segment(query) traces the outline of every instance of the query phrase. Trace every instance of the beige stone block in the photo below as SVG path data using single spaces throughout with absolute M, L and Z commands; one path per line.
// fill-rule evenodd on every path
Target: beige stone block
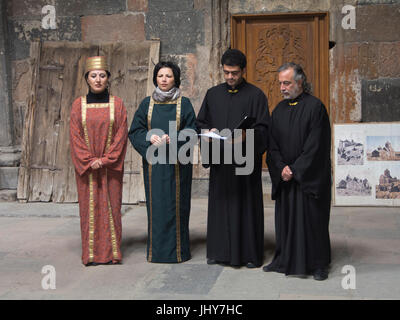
M 108 15 L 86 16 L 81 18 L 82 37 L 82 41 L 95 43 L 104 42 L 125 41 L 138 40 L 140 41 L 145 40 L 144 17 L 142 14 L 130 14 L 126 15 L 122 14 L 115 14 L 113 15 Z
M 127 0 L 127 7 L 128 11 L 141 12 L 146 12 L 148 9 L 148 0 Z

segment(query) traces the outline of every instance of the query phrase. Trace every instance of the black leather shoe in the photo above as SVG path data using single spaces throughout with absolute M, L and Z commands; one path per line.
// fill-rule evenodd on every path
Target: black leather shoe
M 263 271 L 266 272 L 270 272 L 275 271 L 269 266 L 271 265 L 266 265 L 263 267 Z
M 246 267 L 252 269 L 253 268 L 257 268 L 257 266 L 251 262 L 248 262 L 246 265 Z
M 313 274 L 313 278 L 318 281 L 322 281 L 327 279 L 328 277 L 328 270 L 325 268 L 319 268 L 318 270 L 317 268 Z
M 86 264 L 84 265 L 86 266 L 97 266 L 98 264 L 94 262 L 90 262 Z
M 209 265 L 213 265 L 217 264 L 217 261 L 212 259 L 207 259 L 207 264 Z

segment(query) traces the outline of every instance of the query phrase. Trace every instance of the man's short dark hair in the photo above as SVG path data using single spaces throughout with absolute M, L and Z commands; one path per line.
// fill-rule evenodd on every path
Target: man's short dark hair
M 246 68 L 247 62 L 246 56 L 239 50 L 237 49 L 229 49 L 227 50 L 226 50 L 221 59 L 221 64 L 223 65 L 234 66 L 238 66 L 242 69 Z
M 157 83 L 157 75 L 160 69 L 165 68 L 169 68 L 172 70 L 174 77 L 175 85 L 178 89 L 181 83 L 180 77 L 181 71 L 179 67 L 174 63 L 170 61 L 159 61 L 161 62 L 157 63 L 154 69 L 153 76 L 153 82 L 156 87 L 158 86 Z

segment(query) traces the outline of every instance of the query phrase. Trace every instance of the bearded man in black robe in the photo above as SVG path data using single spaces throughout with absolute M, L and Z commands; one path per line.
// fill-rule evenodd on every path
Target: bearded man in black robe
M 197 117 L 196 124 L 198 131 L 206 132 L 211 131 L 223 132 L 235 129 L 246 116 L 254 118 L 254 124 L 239 137 L 234 137 L 231 142 L 224 142 L 218 150 L 221 156 L 219 160 L 214 161 L 215 150 L 211 148 L 211 144 L 201 143 L 202 155 L 205 148 L 210 148 L 210 161 L 208 165 L 203 161 L 203 167 L 210 167 L 207 231 L 207 264 L 216 264 L 216 263 L 238 267 L 245 265 L 249 268 L 259 267 L 263 264 L 264 244 L 264 215 L 261 173 L 262 167 L 262 155 L 267 148 L 269 115 L 267 98 L 261 90 L 248 82 L 243 78 L 246 66 L 246 56 L 237 49 L 229 49 L 223 54 L 221 62 L 226 82 L 211 88 L 207 92 Z M 225 161 L 224 154 L 230 143 L 234 154 L 239 146 L 245 154 L 246 159 L 253 162 L 253 169 L 245 174 L 239 174 L 237 169 L 243 169 L 237 161 Z
M 275 216 L 276 250 L 273 260 L 269 265 L 264 266 L 263 270 L 301 276 L 313 275 L 315 280 L 325 280 L 328 276 L 328 269 L 331 259 L 331 253 L 329 231 L 329 223 L 331 196 L 331 134 L 329 118 L 324 104 L 317 98 L 309 94 L 309 86 L 306 80 L 306 76 L 301 66 L 293 63 L 288 63 L 278 68 L 280 89 L 284 99 L 276 107 L 272 113 L 270 127 L 270 142 L 267 154 L 267 162 L 272 181 L 272 198 L 275 202 Z

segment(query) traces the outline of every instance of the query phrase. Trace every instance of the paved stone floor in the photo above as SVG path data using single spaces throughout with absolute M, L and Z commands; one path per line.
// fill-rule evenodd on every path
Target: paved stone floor
M 29 299 L 148 299 L 189 300 L 196 299 L 261 300 L 368 299 L 400 299 L 400 209 L 377 207 L 332 207 L 330 230 L 332 249 L 332 263 L 329 278 L 325 281 L 319 282 L 309 278 L 288 277 L 277 273 L 265 273 L 261 269 L 233 268 L 206 264 L 206 199 L 193 199 L 190 224 L 192 260 L 181 264 L 150 264 L 145 259 L 147 232 L 146 208 L 142 206 L 123 206 L 123 239 L 122 243 L 123 265 L 84 267 L 80 260 L 81 250 L 78 208 L 76 204 L 35 203 L 23 204 L 12 202 L 0 202 L 0 300 Z M 272 204 L 265 207 L 265 264 L 271 260 L 274 250 L 274 220 Z M 47 265 L 53 266 L 55 271 L 55 289 L 43 289 L 42 282 L 49 274 L 42 274 L 42 268 Z M 344 289 L 351 283 L 355 288 Z M 351 268 L 356 273 L 348 273 Z

